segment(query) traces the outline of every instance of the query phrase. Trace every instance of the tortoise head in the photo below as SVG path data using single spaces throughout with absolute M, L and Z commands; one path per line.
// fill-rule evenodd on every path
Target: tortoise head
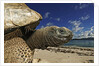
M 49 27 L 42 28 L 35 31 L 29 38 L 26 42 L 28 43 L 26 44 L 30 44 L 29 45 L 32 49 L 35 48 L 46 49 L 48 46 L 53 47 L 59 46 L 70 41 L 71 40 L 73 36 L 72 31 L 71 31 L 68 29 L 64 27 L 51 26 L 47 26 Z
M 56 40 L 57 38 L 58 40 L 64 42 L 62 43 L 67 43 L 68 42 L 72 39 L 73 35 L 72 31 L 71 31 L 65 27 L 62 27 L 52 26 L 50 32 L 49 30 L 49 34 L 53 36 Z

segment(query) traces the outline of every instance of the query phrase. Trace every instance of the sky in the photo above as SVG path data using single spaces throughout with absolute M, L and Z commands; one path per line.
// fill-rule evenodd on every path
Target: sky
M 40 20 L 40 23 L 37 27 L 36 29 L 45 28 L 43 27 L 50 26 L 54 26 L 65 27 L 69 29 L 73 32 L 74 35 L 73 38 L 85 38 L 94 37 L 94 4 L 92 3 L 26 3 L 30 8 L 36 11 L 41 14 L 43 18 L 41 22 Z

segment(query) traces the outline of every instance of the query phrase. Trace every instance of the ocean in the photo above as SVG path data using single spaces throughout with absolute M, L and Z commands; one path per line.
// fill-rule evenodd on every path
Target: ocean
M 63 45 L 66 46 L 73 46 L 86 47 L 94 47 L 94 40 L 71 40 L 71 41 Z

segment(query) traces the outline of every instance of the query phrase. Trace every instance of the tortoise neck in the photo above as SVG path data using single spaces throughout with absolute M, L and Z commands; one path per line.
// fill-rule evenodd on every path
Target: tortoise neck
M 23 35 L 22 39 L 23 38 L 25 40 L 27 40 L 35 31 L 36 30 L 33 31 L 29 30 L 28 32 L 26 31 L 25 26 L 24 26 L 20 28 L 21 31 Z
M 51 46 L 55 47 L 61 45 L 59 44 L 63 44 L 63 42 L 56 38 L 53 37 L 55 36 L 50 35 L 47 30 L 43 30 L 41 29 L 39 30 L 38 30 L 29 37 L 30 38 L 26 40 L 27 43 L 31 49 L 37 48 L 40 49 L 45 49 L 49 46 Z
M 29 41 L 28 43 L 27 41 L 36 30 L 32 31 L 30 29 L 27 33 L 25 27 L 24 26 L 20 28 L 21 31 L 23 35 L 22 37 L 26 42 L 28 46 L 29 46 L 31 50 L 34 50 L 33 46 L 31 49 L 30 43 L 29 45 Z
M 22 37 L 23 35 L 20 29 L 16 29 L 16 30 L 12 32 L 5 35 L 4 36 L 4 40 L 8 40 L 15 37 Z

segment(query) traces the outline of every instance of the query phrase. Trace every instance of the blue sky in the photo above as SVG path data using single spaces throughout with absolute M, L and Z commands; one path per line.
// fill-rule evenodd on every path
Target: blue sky
M 72 38 L 86 38 L 93 37 L 94 35 L 94 4 L 92 3 L 27 3 L 28 6 L 32 9 L 36 11 L 42 15 L 43 19 L 37 27 L 36 29 L 45 28 L 43 27 L 50 26 L 56 26 L 54 25 L 61 27 L 65 27 L 73 31 L 74 37 Z

